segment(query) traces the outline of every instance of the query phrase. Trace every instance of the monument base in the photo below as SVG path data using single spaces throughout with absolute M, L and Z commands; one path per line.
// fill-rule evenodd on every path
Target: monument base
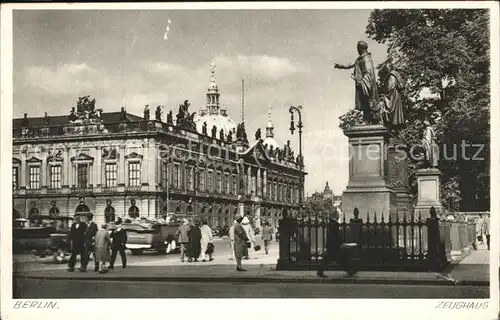
M 416 216 L 420 215 L 424 218 L 430 217 L 430 208 L 433 207 L 435 208 L 438 215 L 444 211 L 444 208 L 441 203 L 440 198 L 440 177 L 441 173 L 438 169 L 434 168 L 427 169 L 421 169 L 417 170 L 416 174 L 418 187 L 418 197 L 417 204 L 414 210 Z
M 370 217 L 370 221 L 373 221 L 374 216 L 376 215 L 379 222 L 383 214 L 385 222 L 389 220 L 389 214 L 393 220 L 397 213 L 397 196 L 393 190 L 385 188 L 375 189 L 367 187 L 368 188 L 360 188 L 356 190 L 347 190 L 343 192 L 342 199 L 342 208 L 346 218 L 346 221 L 354 217 L 353 212 L 356 207 L 360 213 L 360 217 L 365 222 L 368 214 Z

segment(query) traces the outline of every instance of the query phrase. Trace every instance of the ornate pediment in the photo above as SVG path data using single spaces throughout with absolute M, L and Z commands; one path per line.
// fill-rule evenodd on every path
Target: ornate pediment
M 132 152 L 125 156 L 126 159 L 142 159 L 143 157 L 143 156 L 135 152 Z
M 42 160 L 36 157 L 33 156 L 26 160 L 27 163 L 41 163 L 42 161 Z
M 241 155 L 245 160 L 247 162 L 249 162 L 257 164 L 267 163 L 271 162 L 271 160 L 266 150 L 263 146 L 261 140 L 259 140 L 252 146 L 243 152 Z
M 94 158 L 84 153 L 83 153 L 78 154 L 78 155 L 71 158 L 71 161 L 93 161 L 94 159 Z
M 102 158 L 109 159 L 117 159 L 118 157 L 118 152 L 116 148 L 114 147 L 105 147 L 103 148 L 102 149 Z
M 13 157 L 12 162 L 13 160 L 13 164 L 21 164 L 21 160 L 17 158 Z

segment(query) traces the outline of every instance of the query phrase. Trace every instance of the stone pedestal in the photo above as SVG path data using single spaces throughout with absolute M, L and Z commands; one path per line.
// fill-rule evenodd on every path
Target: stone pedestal
M 441 203 L 440 198 L 440 177 L 441 173 L 438 169 L 432 168 L 427 169 L 421 169 L 417 170 L 416 175 L 418 187 L 418 195 L 417 204 L 414 210 L 416 217 L 420 213 L 423 218 L 431 217 L 429 211 L 432 206 L 436 209 L 438 215 L 443 212 L 444 209 Z
M 390 186 L 396 194 L 397 200 L 397 207 L 398 215 L 402 216 L 405 212 L 407 217 L 410 215 L 413 209 L 412 197 L 409 191 L 408 166 L 408 148 L 406 143 L 402 138 L 391 137 L 389 141 L 388 152 L 388 173 Z
M 360 216 L 364 221 L 368 212 L 372 218 L 375 213 L 379 219 L 383 213 L 386 222 L 389 214 L 394 218 L 397 213 L 397 197 L 389 182 L 389 177 L 387 157 L 387 153 L 389 142 L 389 132 L 383 125 L 365 125 L 363 126 L 356 126 L 344 131 L 344 133 L 349 139 L 349 181 L 347 187 L 342 196 L 342 207 L 347 221 L 353 217 L 353 212 L 354 208 L 359 208 Z

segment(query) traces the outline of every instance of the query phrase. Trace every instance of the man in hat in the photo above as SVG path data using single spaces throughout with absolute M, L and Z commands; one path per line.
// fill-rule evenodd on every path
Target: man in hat
M 94 271 L 97 272 L 99 271 L 99 263 L 96 258 L 95 249 L 95 237 L 97 233 L 98 229 L 97 224 L 93 220 L 93 214 L 91 213 L 86 214 L 87 220 L 87 226 L 85 230 L 85 246 L 86 264 L 90 259 L 90 255 L 92 255 L 94 262 Z M 81 267 L 86 270 L 87 265 Z
M 110 269 L 113 269 L 117 254 L 119 251 L 121 259 L 123 268 L 126 268 L 126 263 L 127 263 L 125 251 L 127 239 L 126 231 L 122 227 L 122 219 L 119 217 L 115 223 L 116 227 L 117 228 L 112 231 L 111 235 L 112 241 L 112 252 L 111 256 Z
M 75 221 L 72 225 L 68 237 L 70 243 L 71 255 L 68 266 L 68 271 L 73 273 L 76 262 L 77 255 L 80 255 L 81 260 L 80 265 L 80 270 L 85 271 L 88 256 L 86 256 L 85 251 L 85 236 L 86 224 L 81 221 L 81 215 L 75 215 Z
M 341 246 L 342 242 L 340 232 L 340 226 L 338 222 L 339 216 L 337 212 L 332 213 L 332 219 L 328 225 L 327 236 L 326 251 L 323 255 L 318 267 L 317 272 L 318 277 L 326 277 L 324 271 L 332 260 L 335 261 L 335 260 L 340 262 Z
M 368 51 L 368 47 L 367 43 L 363 41 L 359 41 L 357 44 L 357 51 L 359 55 L 354 63 L 346 65 L 335 63 L 334 68 L 339 69 L 350 69 L 354 68 L 354 72 L 351 76 L 355 82 L 355 109 L 362 111 L 363 115 L 364 124 L 370 124 L 374 123 L 373 110 L 378 107 L 379 100 L 375 70 L 371 55 Z

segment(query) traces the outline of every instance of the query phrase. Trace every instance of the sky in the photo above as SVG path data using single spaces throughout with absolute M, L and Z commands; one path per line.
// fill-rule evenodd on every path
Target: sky
M 283 146 L 288 139 L 298 155 L 298 135 L 290 133 L 289 105 L 303 105 L 303 152 L 307 173 L 305 190 L 307 195 L 323 189 L 327 180 L 335 195 L 341 195 L 348 181 L 348 141 L 339 127 L 338 117 L 354 106 L 354 84 L 350 76 L 351 70 L 333 70 L 333 62 L 348 63 L 355 61 L 357 40 L 366 40 L 376 65 L 386 59 L 386 47 L 367 38 L 365 32 L 370 10 L 139 10 L 79 10 L 21 11 L 14 11 L 14 117 L 22 117 L 25 112 L 31 117 L 49 115 L 67 115 L 79 96 L 90 95 L 96 98 L 96 106 L 106 112 L 119 111 L 124 105 L 128 112 L 141 115 L 146 104 L 151 106 L 164 105 L 166 111 L 172 110 L 176 113 L 179 104 L 186 100 L 191 102 L 190 111 L 197 111 L 204 106 L 206 93 L 210 78 L 210 61 L 216 59 L 216 79 L 221 95 L 220 102 L 236 122 L 241 121 L 241 80 L 245 79 L 245 123 L 249 137 L 253 137 L 258 127 L 265 131 L 270 103 L 276 139 Z M 168 19 L 171 23 L 167 41 L 163 39 Z

